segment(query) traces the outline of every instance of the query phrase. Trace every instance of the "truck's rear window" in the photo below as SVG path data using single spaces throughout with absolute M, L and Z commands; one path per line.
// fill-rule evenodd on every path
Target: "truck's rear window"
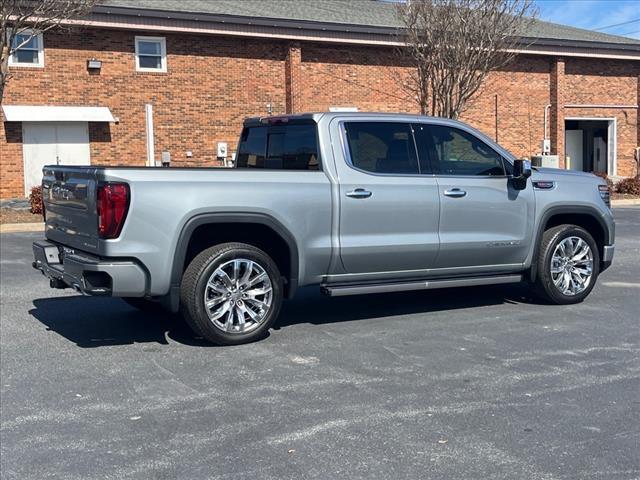
M 316 124 L 295 124 L 291 125 L 257 126 L 245 127 L 242 133 L 235 167 L 240 168 L 276 169 L 285 170 L 319 170 L 319 160 L 317 143 Z

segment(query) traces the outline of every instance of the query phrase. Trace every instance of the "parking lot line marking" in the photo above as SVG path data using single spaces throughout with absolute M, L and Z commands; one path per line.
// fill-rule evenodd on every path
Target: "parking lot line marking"
M 640 288 L 640 283 L 624 282 L 602 282 L 602 285 L 609 287 L 613 287 L 632 288 Z

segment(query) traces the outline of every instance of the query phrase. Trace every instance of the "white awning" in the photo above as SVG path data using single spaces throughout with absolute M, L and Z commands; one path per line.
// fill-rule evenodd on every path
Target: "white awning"
M 66 106 L 32 106 L 2 105 L 5 121 L 14 122 L 116 122 L 108 107 L 88 107 Z

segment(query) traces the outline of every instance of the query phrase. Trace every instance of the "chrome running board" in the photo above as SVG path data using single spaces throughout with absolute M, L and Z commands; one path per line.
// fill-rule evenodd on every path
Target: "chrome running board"
M 425 280 L 395 283 L 359 284 L 337 285 L 321 285 L 321 292 L 329 296 L 341 296 L 406 291 L 475 286 L 515 283 L 521 282 L 524 277 L 520 274 L 515 275 L 508 275 L 462 278 Z

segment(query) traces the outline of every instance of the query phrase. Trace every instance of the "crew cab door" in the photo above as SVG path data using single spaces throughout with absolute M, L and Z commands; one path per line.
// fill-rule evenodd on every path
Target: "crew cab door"
M 373 280 L 387 276 L 402 277 L 409 271 L 414 272 L 433 267 L 437 255 L 439 242 L 438 236 L 439 199 L 437 183 L 434 178 L 421 175 L 410 122 L 363 120 L 339 122 L 338 131 L 333 130 L 339 138 L 333 139 L 339 185 L 339 233 L 340 255 L 345 271 L 349 274 L 367 274 L 361 278 Z
M 533 190 L 530 185 L 523 190 L 516 190 L 510 177 L 511 165 L 487 143 L 470 131 L 445 124 L 426 124 L 415 125 L 415 136 L 422 163 L 427 162 L 437 181 L 440 201 L 440 220 L 439 225 L 440 247 L 435 266 L 440 269 L 448 269 L 452 273 L 473 272 L 517 270 L 527 257 L 533 235 L 533 228 L 535 203 Z

